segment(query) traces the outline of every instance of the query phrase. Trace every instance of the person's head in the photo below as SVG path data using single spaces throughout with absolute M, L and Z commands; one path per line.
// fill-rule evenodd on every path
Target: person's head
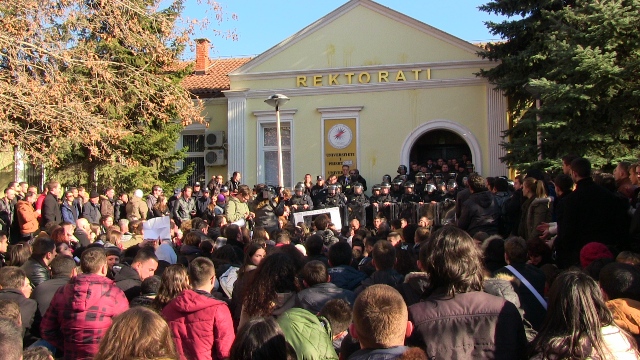
M 596 260 L 600 259 L 605 258 L 613 260 L 614 259 L 613 255 L 606 245 L 598 242 L 590 242 L 582 247 L 579 254 L 580 258 L 580 263 L 583 268 L 587 268 L 590 264 Z
M 393 231 L 394 232 L 390 232 L 387 236 L 387 241 L 391 243 L 392 246 L 395 246 L 399 244 L 402 240 L 400 233 Z
M 281 329 L 276 320 L 271 317 L 258 317 L 250 320 L 238 329 L 235 340 L 230 350 L 229 360 L 295 360 L 296 356 L 295 351 L 287 341 Z
M 330 218 L 325 214 L 320 214 L 313 222 L 316 229 L 317 230 L 326 230 L 328 225 L 330 222 Z
M 31 284 L 24 271 L 20 268 L 12 266 L 6 266 L 0 269 L 0 289 L 15 289 L 20 291 L 26 298 L 30 297 L 32 290 Z
M 574 159 L 578 158 L 578 156 L 571 154 L 569 154 L 562 157 L 562 166 L 563 174 L 571 176 L 571 164 Z
M 50 266 L 53 278 L 65 277 L 69 278 L 74 277 L 77 273 L 75 260 L 71 256 L 63 255 L 59 255 L 51 262 Z
M 239 201 L 244 202 L 248 202 L 251 198 L 252 194 L 252 190 L 246 185 L 239 185 L 238 187 L 238 191 L 236 197 Z
M 23 360 L 54 360 L 52 353 L 46 347 L 42 346 L 31 346 L 23 351 Z
M 4 231 L 0 231 L 0 253 L 6 253 L 8 250 L 8 236 L 6 232 Z
M 388 270 L 393 268 L 396 262 L 396 249 L 389 241 L 381 240 L 376 242 L 373 248 L 372 254 L 373 260 L 373 264 L 377 270 Z
M 245 297 L 243 305 L 249 316 L 270 316 L 273 310 L 273 304 L 278 297 L 278 293 L 297 292 L 298 288 L 297 280 L 296 276 L 298 271 L 295 263 L 293 259 L 289 254 L 278 252 L 266 257 L 260 264 L 256 270 L 252 290 Z
M 114 223 L 113 218 L 111 215 L 103 215 L 100 219 L 100 223 L 103 227 L 107 228 L 111 227 Z
M 12 321 L 17 327 L 22 327 L 22 319 L 19 304 L 15 300 L 5 299 L 0 299 L 0 319 L 7 319 Z
M 445 226 L 434 233 L 432 238 L 427 242 L 426 246 L 421 246 L 419 257 L 419 267 L 429 275 L 431 289 L 444 288 L 449 296 L 453 296 L 458 293 L 482 290 L 483 273 L 482 254 L 472 238 L 464 230 L 451 226 Z
M 304 265 L 301 272 L 301 276 L 304 282 L 305 286 L 310 287 L 320 283 L 325 283 L 329 282 L 329 275 L 326 267 L 324 263 L 317 260 L 313 260 Z
M 245 250 L 244 266 L 258 266 L 266 256 L 266 251 L 264 247 L 260 244 L 251 242 L 253 243 L 248 244 Z
M 342 241 L 334 244 L 329 247 L 328 255 L 330 267 L 335 267 L 343 265 L 350 265 L 352 260 L 352 255 L 351 246 L 346 242 Z
M 333 299 L 326 302 L 318 314 L 319 317 L 323 317 L 328 320 L 334 339 L 340 336 L 347 331 L 348 328 L 352 321 L 352 310 L 350 305 L 345 299 Z
M 120 261 L 121 254 L 121 250 L 117 247 L 107 247 L 105 250 L 108 268 L 112 269 L 114 265 L 118 264 Z
M 618 262 L 613 262 L 603 267 L 600 272 L 599 277 L 600 288 L 603 290 L 607 297 L 605 300 L 611 300 L 621 298 L 629 298 L 640 302 L 640 270 L 635 266 Z
M 237 182 L 239 182 L 241 179 L 241 173 L 237 171 L 234 171 L 232 175 L 232 179 Z
M 215 268 L 212 261 L 210 259 L 202 257 L 197 257 L 189 264 L 188 273 L 188 277 L 192 287 L 195 289 L 204 290 L 209 292 L 213 289 L 215 280 Z
M 8 261 L 7 265 L 20 267 L 30 258 L 31 254 L 31 248 L 27 242 L 19 242 L 19 243 L 12 245 L 8 252 Z
M 572 179 L 576 182 L 580 180 L 591 176 L 591 164 L 589 160 L 584 158 L 575 158 L 571 163 L 571 173 Z
M 87 249 L 83 252 L 81 256 L 80 267 L 83 273 L 88 274 L 97 274 L 102 276 L 106 276 L 108 269 L 107 263 L 106 254 L 103 248 L 99 247 L 92 247 Z
M 628 264 L 636 266 L 640 265 L 640 254 L 629 251 L 621 251 L 616 257 L 616 262 Z
M 426 243 L 429 238 L 431 234 L 430 228 L 421 226 L 417 228 L 414 237 L 414 242 L 417 244 L 422 244 Z
M 155 253 L 153 248 L 143 247 L 137 253 L 132 262 L 131 266 L 139 275 L 141 281 L 151 276 L 153 276 L 158 266 L 158 259 Z
M 540 180 L 536 180 L 536 179 L 532 177 L 528 177 L 524 179 L 523 188 L 523 195 L 527 197 L 541 198 L 546 196 L 546 190 L 545 186 L 544 181 Z
M 488 190 L 487 187 L 485 179 L 481 176 L 476 174 L 471 174 L 468 178 L 468 186 L 471 192 L 476 193 L 486 191 Z
M 172 300 L 178 296 L 181 292 L 190 288 L 189 277 L 188 279 L 187 271 L 180 263 L 175 265 L 172 265 L 166 268 L 162 275 L 160 284 L 157 295 L 153 301 L 153 307 L 160 311 Z M 154 277 L 152 276 L 148 278 Z
M 23 336 L 22 331 L 13 321 L 4 318 L 0 318 L 0 352 L 4 360 L 23 360 Z
M 167 323 L 159 314 L 145 307 L 139 306 L 128 310 L 114 318 L 111 325 L 100 342 L 98 351 L 94 359 L 99 360 L 144 359 L 177 359 L 178 357 L 171 331 Z
M 528 251 L 526 242 L 523 238 L 519 237 L 511 237 L 506 239 L 504 244 L 505 252 L 505 261 L 510 264 L 526 263 L 528 258 Z
M 387 348 L 404 345 L 406 335 L 411 333 L 412 326 L 408 319 L 408 312 L 407 307 L 402 297 L 398 291 L 387 285 L 378 284 L 366 288 L 363 292 L 358 295 L 353 307 L 353 323 L 351 327 L 351 334 L 358 339 L 362 349 L 372 349 Z
M 278 244 L 290 244 L 291 242 L 290 236 L 288 232 L 286 231 L 279 231 L 275 237 L 275 243 Z
M 162 282 L 162 280 L 160 276 L 154 275 L 142 281 L 141 286 L 141 294 L 144 295 L 154 295 L 158 294 L 159 289 Z
M 305 248 L 306 248 L 307 256 L 318 256 L 323 253 L 324 245 L 324 239 L 319 235 L 316 234 L 309 236 L 306 240 L 304 244 Z
M 60 183 L 56 181 L 52 181 L 47 184 L 48 192 L 57 197 L 60 195 L 61 188 Z
M 343 165 L 341 171 L 342 169 L 342 175 L 347 176 L 349 175 L 349 169 L 350 169 L 349 165 Z
M 508 182 L 506 178 L 502 177 L 499 177 L 495 178 L 494 188 L 495 192 L 508 192 Z
M 562 195 L 567 194 L 572 191 L 573 185 L 573 181 L 570 175 L 564 174 L 559 174 L 554 180 L 555 190 L 558 195 Z
M 56 255 L 55 243 L 52 239 L 44 237 L 40 237 L 35 240 L 32 245 L 32 257 L 36 259 L 41 260 L 47 265 L 49 265 Z
M 560 274 L 553 283 L 549 292 L 548 310 L 541 328 L 533 343 L 534 349 L 542 353 L 543 358 L 590 358 L 597 354 L 599 358 L 608 358 L 609 352 L 604 343 L 601 329 L 605 326 L 613 324 L 613 318 L 604 301 L 600 290 L 595 280 L 585 273 L 578 271 L 567 271 Z
M 631 165 L 629 162 L 623 161 L 618 163 L 618 164 L 614 170 L 613 175 L 616 181 L 618 181 L 624 179 L 629 178 L 630 174 L 629 170 Z

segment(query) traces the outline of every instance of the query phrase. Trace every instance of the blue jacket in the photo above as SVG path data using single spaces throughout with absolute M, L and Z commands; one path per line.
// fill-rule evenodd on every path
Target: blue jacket
M 365 273 L 359 271 L 348 265 L 340 265 L 340 266 L 329 268 L 328 272 L 331 278 L 330 282 L 334 284 L 340 288 L 350 290 L 352 291 L 360 285 L 363 280 L 367 277 Z

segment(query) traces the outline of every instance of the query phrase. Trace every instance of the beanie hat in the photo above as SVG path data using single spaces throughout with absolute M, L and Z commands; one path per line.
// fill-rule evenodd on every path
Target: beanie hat
M 594 261 L 598 259 L 604 258 L 608 258 L 613 259 L 614 257 L 606 245 L 598 242 L 590 242 L 583 247 L 580 252 L 580 261 L 582 268 L 585 268 Z

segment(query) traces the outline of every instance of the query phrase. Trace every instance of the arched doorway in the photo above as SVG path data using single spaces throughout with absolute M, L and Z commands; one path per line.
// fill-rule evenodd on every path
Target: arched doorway
M 445 133 L 451 133 L 461 139 L 464 144 L 457 144 L 456 146 L 467 144 L 463 149 L 468 151 L 469 156 L 472 160 L 476 170 L 482 172 L 482 153 L 479 142 L 473 133 L 466 127 L 456 122 L 449 120 L 438 119 L 427 122 L 420 125 L 409 134 L 402 145 L 401 154 L 401 164 L 409 165 L 412 156 L 412 152 L 414 152 L 414 145 L 428 141 L 431 136 L 428 134 L 433 132 L 437 137 L 438 134 L 447 135 L 449 139 L 455 139 L 456 144 L 458 140 Z M 434 145 L 446 146 L 447 139 L 445 136 L 445 144 L 436 144 Z M 417 145 L 415 148 L 420 149 L 422 145 Z M 425 140 L 420 139 L 426 134 Z M 448 151 L 454 151 L 453 149 Z
M 462 159 L 464 155 L 473 161 L 469 147 L 465 140 L 457 134 L 451 131 L 439 129 L 427 132 L 422 135 L 416 140 L 411 148 L 410 155 L 410 160 L 422 164 L 426 163 L 428 159 L 437 160 L 438 158 L 447 159 Z

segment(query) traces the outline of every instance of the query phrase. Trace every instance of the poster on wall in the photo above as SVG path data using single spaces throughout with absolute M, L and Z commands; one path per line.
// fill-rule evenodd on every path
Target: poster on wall
M 355 117 L 347 119 L 324 119 L 324 156 L 326 176 L 335 175 L 340 176 L 342 173 L 342 165 L 349 165 L 352 169 L 357 167 L 357 130 Z

